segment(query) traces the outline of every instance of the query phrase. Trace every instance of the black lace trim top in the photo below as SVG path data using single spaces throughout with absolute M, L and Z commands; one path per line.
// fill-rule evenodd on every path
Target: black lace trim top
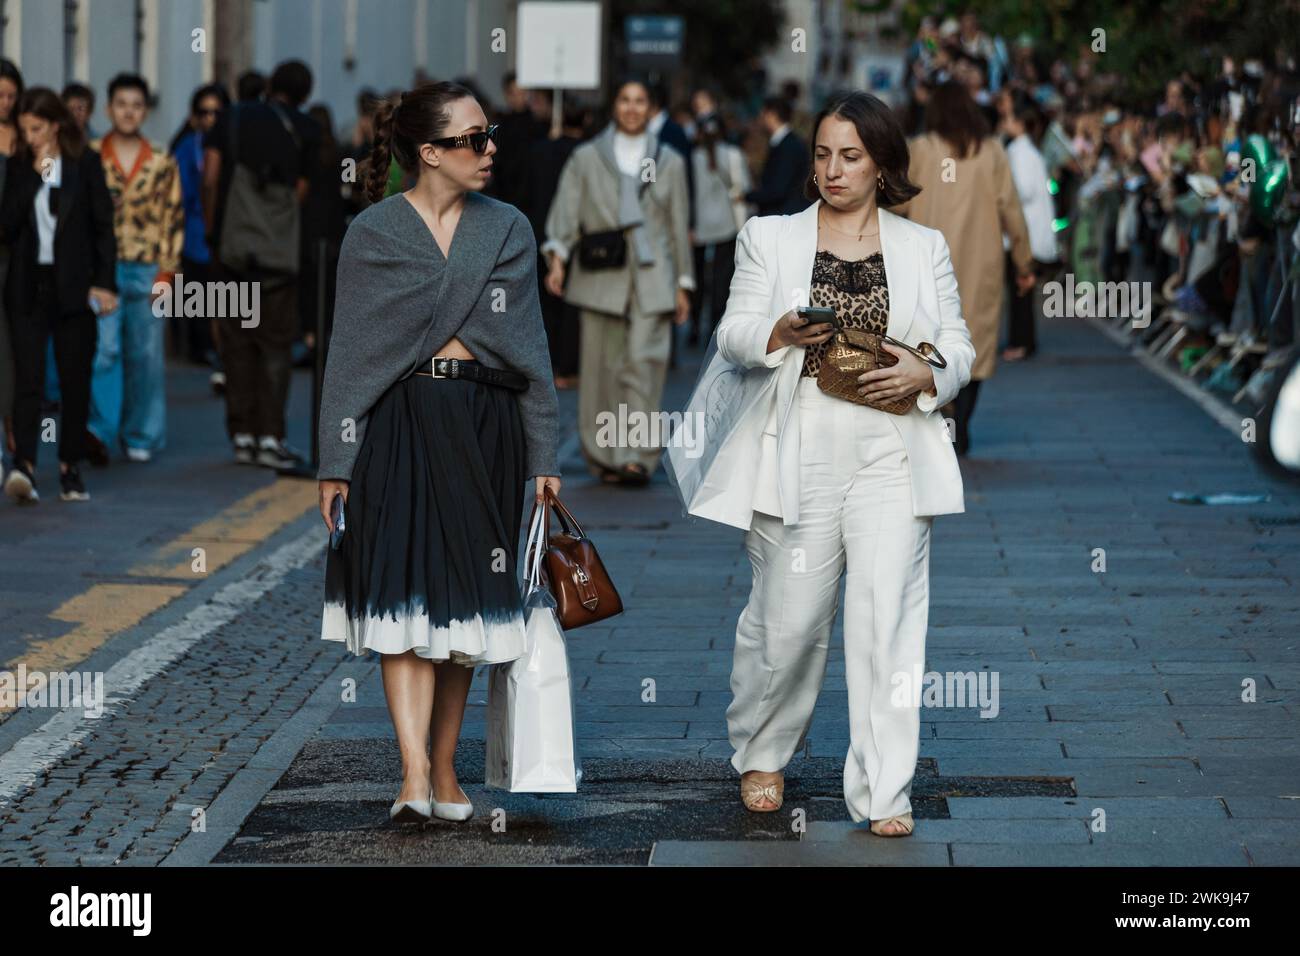
M 846 327 L 879 333 L 886 333 L 889 313 L 889 299 L 883 255 L 880 251 L 859 260 L 842 260 L 826 250 L 819 250 L 815 257 L 809 301 L 812 306 L 832 306 Z M 828 343 L 806 347 L 802 375 L 815 377 L 819 372 L 821 360 Z

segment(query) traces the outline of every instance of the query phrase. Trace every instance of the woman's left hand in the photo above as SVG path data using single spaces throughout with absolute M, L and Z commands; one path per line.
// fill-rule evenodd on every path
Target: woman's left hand
M 539 504 L 545 503 L 545 493 L 548 488 L 551 494 L 558 497 L 561 484 L 560 478 L 555 476 L 536 476 L 535 481 L 535 501 Z
M 676 325 L 682 325 L 688 321 L 691 311 L 691 302 L 689 293 L 685 289 L 678 287 L 676 294 L 676 305 L 674 319 Z
M 897 364 L 886 368 L 879 368 L 858 376 L 859 392 L 872 402 L 880 402 L 898 400 L 922 390 L 937 395 L 931 366 L 906 350 L 885 342 L 883 348 L 899 358 Z

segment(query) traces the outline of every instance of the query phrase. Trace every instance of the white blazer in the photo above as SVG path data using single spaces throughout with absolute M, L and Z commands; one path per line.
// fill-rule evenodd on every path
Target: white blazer
M 818 238 L 817 221 L 820 200 L 801 213 L 750 218 L 737 238 L 736 267 L 726 310 L 716 330 L 710 357 L 687 407 L 687 419 L 698 418 L 703 430 L 695 444 L 669 441 L 665 465 L 687 513 L 748 530 L 755 510 L 781 517 L 786 526 L 799 519 L 800 429 L 799 403 L 794 400 L 806 349 L 788 345 L 768 354 L 765 349 L 774 323 L 791 308 L 808 304 Z M 962 312 L 947 243 L 940 231 L 920 225 L 883 209 L 879 210 L 880 239 L 889 291 L 888 335 L 915 346 L 924 340 L 935 344 L 947 362 L 946 369 L 933 369 L 937 395 L 922 394 L 907 415 L 891 415 L 905 444 L 909 460 L 914 516 L 960 513 L 965 510 L 962 477 L 946 424 L 938 411 L 969 381 L 975 351 Z

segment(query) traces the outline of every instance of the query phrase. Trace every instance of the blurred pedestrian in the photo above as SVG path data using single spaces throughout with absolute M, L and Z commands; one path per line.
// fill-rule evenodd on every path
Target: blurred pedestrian
M 81 130 L 53 89 L 37 87 L 25 90 L 17 109 L 23 143 L 7 165 L 5 189 L 0 211 L 0 242 L 11 246 L 4 304 L 10 320 L 16 375 L 14 423 L 16 449 L 14 466 L 5 477 L 4 491 L 20 503 L 37 503 L 36 463 L 41 434 L 40 414 L 47 341 L 52 338 L 62 386 L 61 414 L 57 434 L 62 500 L 86 500 L 89 496 L 78 467 L 84 458 L 91 380 L 97 335 L 96 316 L 116 309 L 113 210 L 99 155 L 87 147 Z
M 494 170 L 487 193 L 522 210 L 525 206 L 528 181 L 528 162 L 531 143 L 547 135 L 547 124 L 539 121 L 530 105 L 529 91 L 518 84 L 515 71 L 508 71 L 501 82 L 505 105 L 496 117 L 498 154 L 494 162 Z
M 112 450 L 120 443 L 129 461 L 146 462 L 166 446 L 165 325 L 154 313 L 153 304 L 157 295 L 169 295 L 180 265 L 184 241 L 184 211 L 179 173 L 175 161 L 162 146 L 139 135 L 149 111 L 149 89 L 145 80 L 137 74 L 117 74 L 107 87 L 111 131 L 91 146 L 101 155 L 105 178 L 114 209 L 118 308 L 97 316 L 98 333 L 92 384 L 88 442 L 92 464 L 107 465 Z
M 80 82 L 70 82 L 63 89 L 61 98 L 75 122 L 79 126 L 86 141 L 94 139 L 96 135 L 91 126 L 96 97 L 92 88 Z
M 61 98 L 73 119 L 81 130 L 85 142 L 89 143 L 97 135 L 93 130 L 91 124 L 96 99 L 93 89 L 79 81 L 66 84 L 61 94 Z M 57 364 L 54 354 L 54 341 L 52 336 L 47 347 L 46 383 L 43 398 L 43 410 L 56 410 L 60 404 L 61 394 Z
M 561 174 L 573 151 L 582 142 L 589 111 L 571 101 L 563 106 L 562 125 L 558 136 L 539 139 L 533 142 L 529 158 L 526 209 L 539 249 L 545 241 L 547 218 L 557 192 Z M 546 259 L 539 254 L 539 293 L 552 364 L 555 388 L 570 389 L 578 385 L 581 322 L 578 309 L 552 293 L 545 287 Z
M 1004 279 L 1002 235 L 1010 237 L 1018 294 L 1025 295 L 1034 287 L 1034 277 L 1028 232 L 1006 154 L 979 107 L 962 84 L 950 80 L 933 88 L 925 112 L 926 133 L 910 142 L 909 178 L 922 188 L 920 194 L 894 210 L 918 223 L 941 230 L 948 242 L 961 296 L 962 311 L 974 343 L 976 355 L 969 382 L 955 397 L 953 411 L 956 453 L 961 457 L 969 451 L 969 426 L 981 382 L 995 373 Z
M 362 210 L 369 204 L 364 189 L 364 174 L 373 144 L 373 119 L 383 99 L 371 88 L 363 88 L 356 100 L 357 115 L 348 144 L 346 156 L 354 161 L 351 177 L 343 177 L 342 189 L 349 218 Z
M 208 281 L 212 255 L 208 245 L 202 204 L 203 138 L 213 127 L 222 111 L 229 107 L 229 96 L 219 83 L 200 86 L 191 97 L 190 112 L 171 143 L 170 149 L 176 161 L 181 182 L 185 228 L 181 270 L 186 282 L 192 281 L 204 284 Z M 173 317 L 175 328 L 185 330 L 181 337 L 191 362 L 212 367 L 210 382 L 218 395 L 223 392 L 225 383 L 217 348 L 218 322 L 203 308 L 200 315 Z
M 259 71 L 251 69 L 241 73 L 236 82 L 236 96 L 239 103 L 253 103 L 262 101 L 265 96 L 268 84 L 267 77 Z
M 0 484 L 2 484 L 15 448 L 12 416 L 14 404 L 15 382 L 15 370 L 9 319 L 4 308 L 4 284 L 8 269 L 11 248 L 7 241 L 0 241 Z M 16 65 L 7 59 L 0 59 L 0 196 L 3 196 L 9 162 L 21 145 L 21 136 L 17 122 L 17 107 L 23 92 L 22 76 Z
M 812 134 L 813 115 L 806 110 L 800 105 L 802 101 L 802 86 L 798 80 L 792 79 L 787 79 L 781 82 L 779 93 L 780 97 L 790 104 L 791 114 L 789 121 L 790 127 L 803 143 L 808 143 Z
M 649 481 L 661 455 L 661 447 L 609 438 L 608 416 L 624 423 L 657 419 L 670 355 L 673 323 L 685 324 L 690 313 L 690 292 L 695 286 L 689 240 L 686 165 L 674 149 L 664 146 L 647 129 L 651 101 L 646 84 L 629 79 L 616 86 L 611 123 L 594 139 L 577 147 L 564 167 L 546 225 L 547 290 L 582 310 L 578 436 L 590 470 L 605 482 L 643 485 Z
M 285 411 L 292 368 L 292 347 L 299 329 L 298 282 L 301 266 L 301 203 L 307 198 L 310 172 L 318 154 L 321 134 L 316 124 L 299 110 L 312 89 L 312 73 L 302 61 L 288 60 L 275 67 L 266 100 L 240 103 L 224 113 L 204 139 L 205 217 L 209 224 L 219 279 L 236 282 L 246 298 L 256 295 L 257 316 L 224 315 L 220 339 L 226 382 L 227 429 L 237 462 L 293 472 L 302 471 L 304 457 L 286 441 Z
M 758 186 L 746 195 L 746 201 L 756 206 L 758 215 L 780 215 L 797 213 L 808 206 L 803 190 L 809 167 L 807 144 L 790 127 L 793 112 L 791 104 L 784 97 L 773 96 L 767 98 L 759 115 L 759 126 L 768 137 L 768 151 Z
M 743 152 L 727 140 L 725 127 L 719 114 L 713 111 L 698 122 L 698 139 L 693 151 L 695 202 L 695 222 L 692 234 L 695 273 L 698 289 L 695 299 L 688 342 L 693 345 L 710 336 L 723 315 L 735 263 L 735 240 L 740 228 L 749 217 L 747 204 L 744 198 L 750 187 L 749 171 Z M 709 324 L 704 328 L 702 317 L 705 299 L 709 309 Z
M 296 365 L 310 364 L 314 360 L 318 322 L 323 314 L 326 335 L 332 317 L 338 252 L 345 230 L 348 209 L 340 173 L 344 156 L 342 148 L 335 138 L 331 113 L 324 104 L 315 104 L 306 112 L 321 131 L 321 143 L 317 155 L 308 168 L 308 194 L 302 209 L 302 267 L 299 294 L 302 344 Z
M 528 650 L 516 566 L 526 480 L 531 479 L 534 504 L 560 489 L 556 443 L 557 407 L 536 291 L 537 248 L 528 220 L 515 207 L 479 194 L 490 175 L 496 148 L 484 109 L 463 85 L 441 82 L 414 89 L 384 104 L 375 118 L 375 163 L 366 184 L 372 204 L 351 222 L 340 255 L 338 307 L 328 352 L 321 397 L 319 490 L 322 518 L 333 533 L 333 505 L 341 497 L 344 526 L 338 547 L 327 550 L 321 639 L 344 642 L 352 654 L 380 653 L 384 687 L 401 757 L 403 781 L 389 818 L 396 821 L 467 820 L 475 809 L 458 783 L 455 765 L 457 743 L 475 665 L 515 661 Z M 384 198 L 390 154 L 416 183 L 413 190 Z
M 650 97 L 650 115 L 647 121 L 647 131 L 666 146 L 673 148 L 685 162 L 689 162 L 691 150 L 691 142 L 683 126 L 672 117 L 668 108 L 668 95 L 666 87 L 661 83 L 649 83 L 647 87 Z
M 1059 260 L 1055 230 L 1053 201 L 1048 186 L 1048 172 L 1036 144 L 1044 123 L 1041 114 L 1031 97 L 1022 91 L 1003 89 L 1005 109 L 1001 126 L 1008 139 L 1006 150 L 1009 164 L 1026 223 L 1036 280 L 1040 281 L 1053 271 Z M 1037 297 L 1033 291 L 1024 295 L 1013 294 L 1010 300 L 1008 346 L 1001 355 L 1005 361 L 1016 361 L 1031 357 L 1036 351 L 1036 325 Z M 1005 239 L 1008 281 L 1015 287 L 1016 262 L 1009 253 L 1010 243 Z

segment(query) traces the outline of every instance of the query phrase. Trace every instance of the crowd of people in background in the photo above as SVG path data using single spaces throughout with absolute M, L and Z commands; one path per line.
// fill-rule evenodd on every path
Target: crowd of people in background
M 329 107 L 311 104 L 312 72 L 298 60 L 240 77 L 233 98 L 220 83 L 195 89 L 186 121 L 166 145 L 140 134 L 154 98 L 145 79 L 125 72 L 108 83 L 102 116 L 87 85 L 27 89 L 15 64 L 0 60 L 0 275 L 5 282 L 0 330 L 0 404 L 4 490 L 21 503 L 37 501 L 37 447 L 56 442 L 62 499 L 88 498 L 81 462 L 145 464 L 168 447 L 164 361 L 170 355 L 208 368 L 213 392 L 225 398 L 227 438 L 235 461 L 300 475 L 310 464 L 286 439 L 285 411 L 292 368 L 313 363 L 332 314 L 337 251 L 349 219 L 368 204 L 362 189 L 377 110 L 391 94 L 362 90 L 351 134 L 336 136 Z M 1211 387 L 1241 395 L 1276 367 L 1300 324 L 1295 192 L 1288 189 L 1300 109 L 1294 50 L 1271 63 L 1223 56 L 1205 75 L 1171 77 L 1161 102 L 1138 102 L 1095 53 L 1056 56 L 1032 39 L 991 36 L 970 13 L 946 21 L 925 17 L 908 51 L 899 114 L 910 137 L 911 177 L 924 191 L 896 212 L 945 232 L 977 353 L 971 381 L 949 408 L 958 454 L 967 454 L 976 394 L 1000 361 L 1032 360 L 1044 283 L 1068 271 L 1076 282 L 1145 279 L 1155 290 L 1149 317 L 1131 326 Z M 645 485 L 656 466 L 657 450 L 608 445 L 594 427 L 598 410 L 656 410 L 677 350 L 707 344 L 725 309 L 739 230 L 751 215 L 793 214 L 806 207 L 810 110 L 797 83 L 785 82 L 751 115 L 707 83 L 669 88 L 651 77 L 620 80 L 607 109 L 570 96 L 556 110 L 551 91 L 522 89 L 511 73 L 491 114 L 497 151 L 489 194 L 526 212 L 539 249 L 539 287 L 557 389 L 579 388 L 581 446 L 592 473 L 609 484 Z M 258 284 L 258 319 L 185 308 L 159 322 L 153 309 L 157 286 L 183 281 Z M 388 195 L 409 185 L 395 163 L 389 171 Z M 486 106 L 493 99 L 460 77 Z
M 1041 291 L 1044 279 L 1068 277 L 1075 288 L 1141 283 L 1152 293 L 1120 315 L 1100 315 L 1158 357 L 1233 401 L 1260 403 L 1269 379 L 1295 341 L 1300 321 L 1300 298 L 1293 293 L 1300 238 L 1295 170 L 1300 122 L 1300 73 L 1295 38 L 1280 37 L 1271 59 L 1206 54 L 1204 72 L 1170 75 L 1162 97 L 1141 98 L 1089 43 L 1058 58 L 1027 34 L 1010 40 L 985 32 L 974 13 L 951 19 L 924 18 L 908 54 L 905 121 L 912 135 L 930 136 L 951 112 L 953 86 L 963 89 L 978 110 L 966 109 L 968 131 L 1002 141 L 1028 230 L 1031 273 Z M 1033 319 L 1044 303 L 1033 296 L 1011 297 L 1002 360 L 1031 358 L 1037 349 Z M 1025 261 L 1012 240 L 1007 270 L 1011 282 L 1025 273 Z M 957 271 L 962 272 L 961 237 L 948 234 Z M 960 282 L 964 307 L 969 287 Z

